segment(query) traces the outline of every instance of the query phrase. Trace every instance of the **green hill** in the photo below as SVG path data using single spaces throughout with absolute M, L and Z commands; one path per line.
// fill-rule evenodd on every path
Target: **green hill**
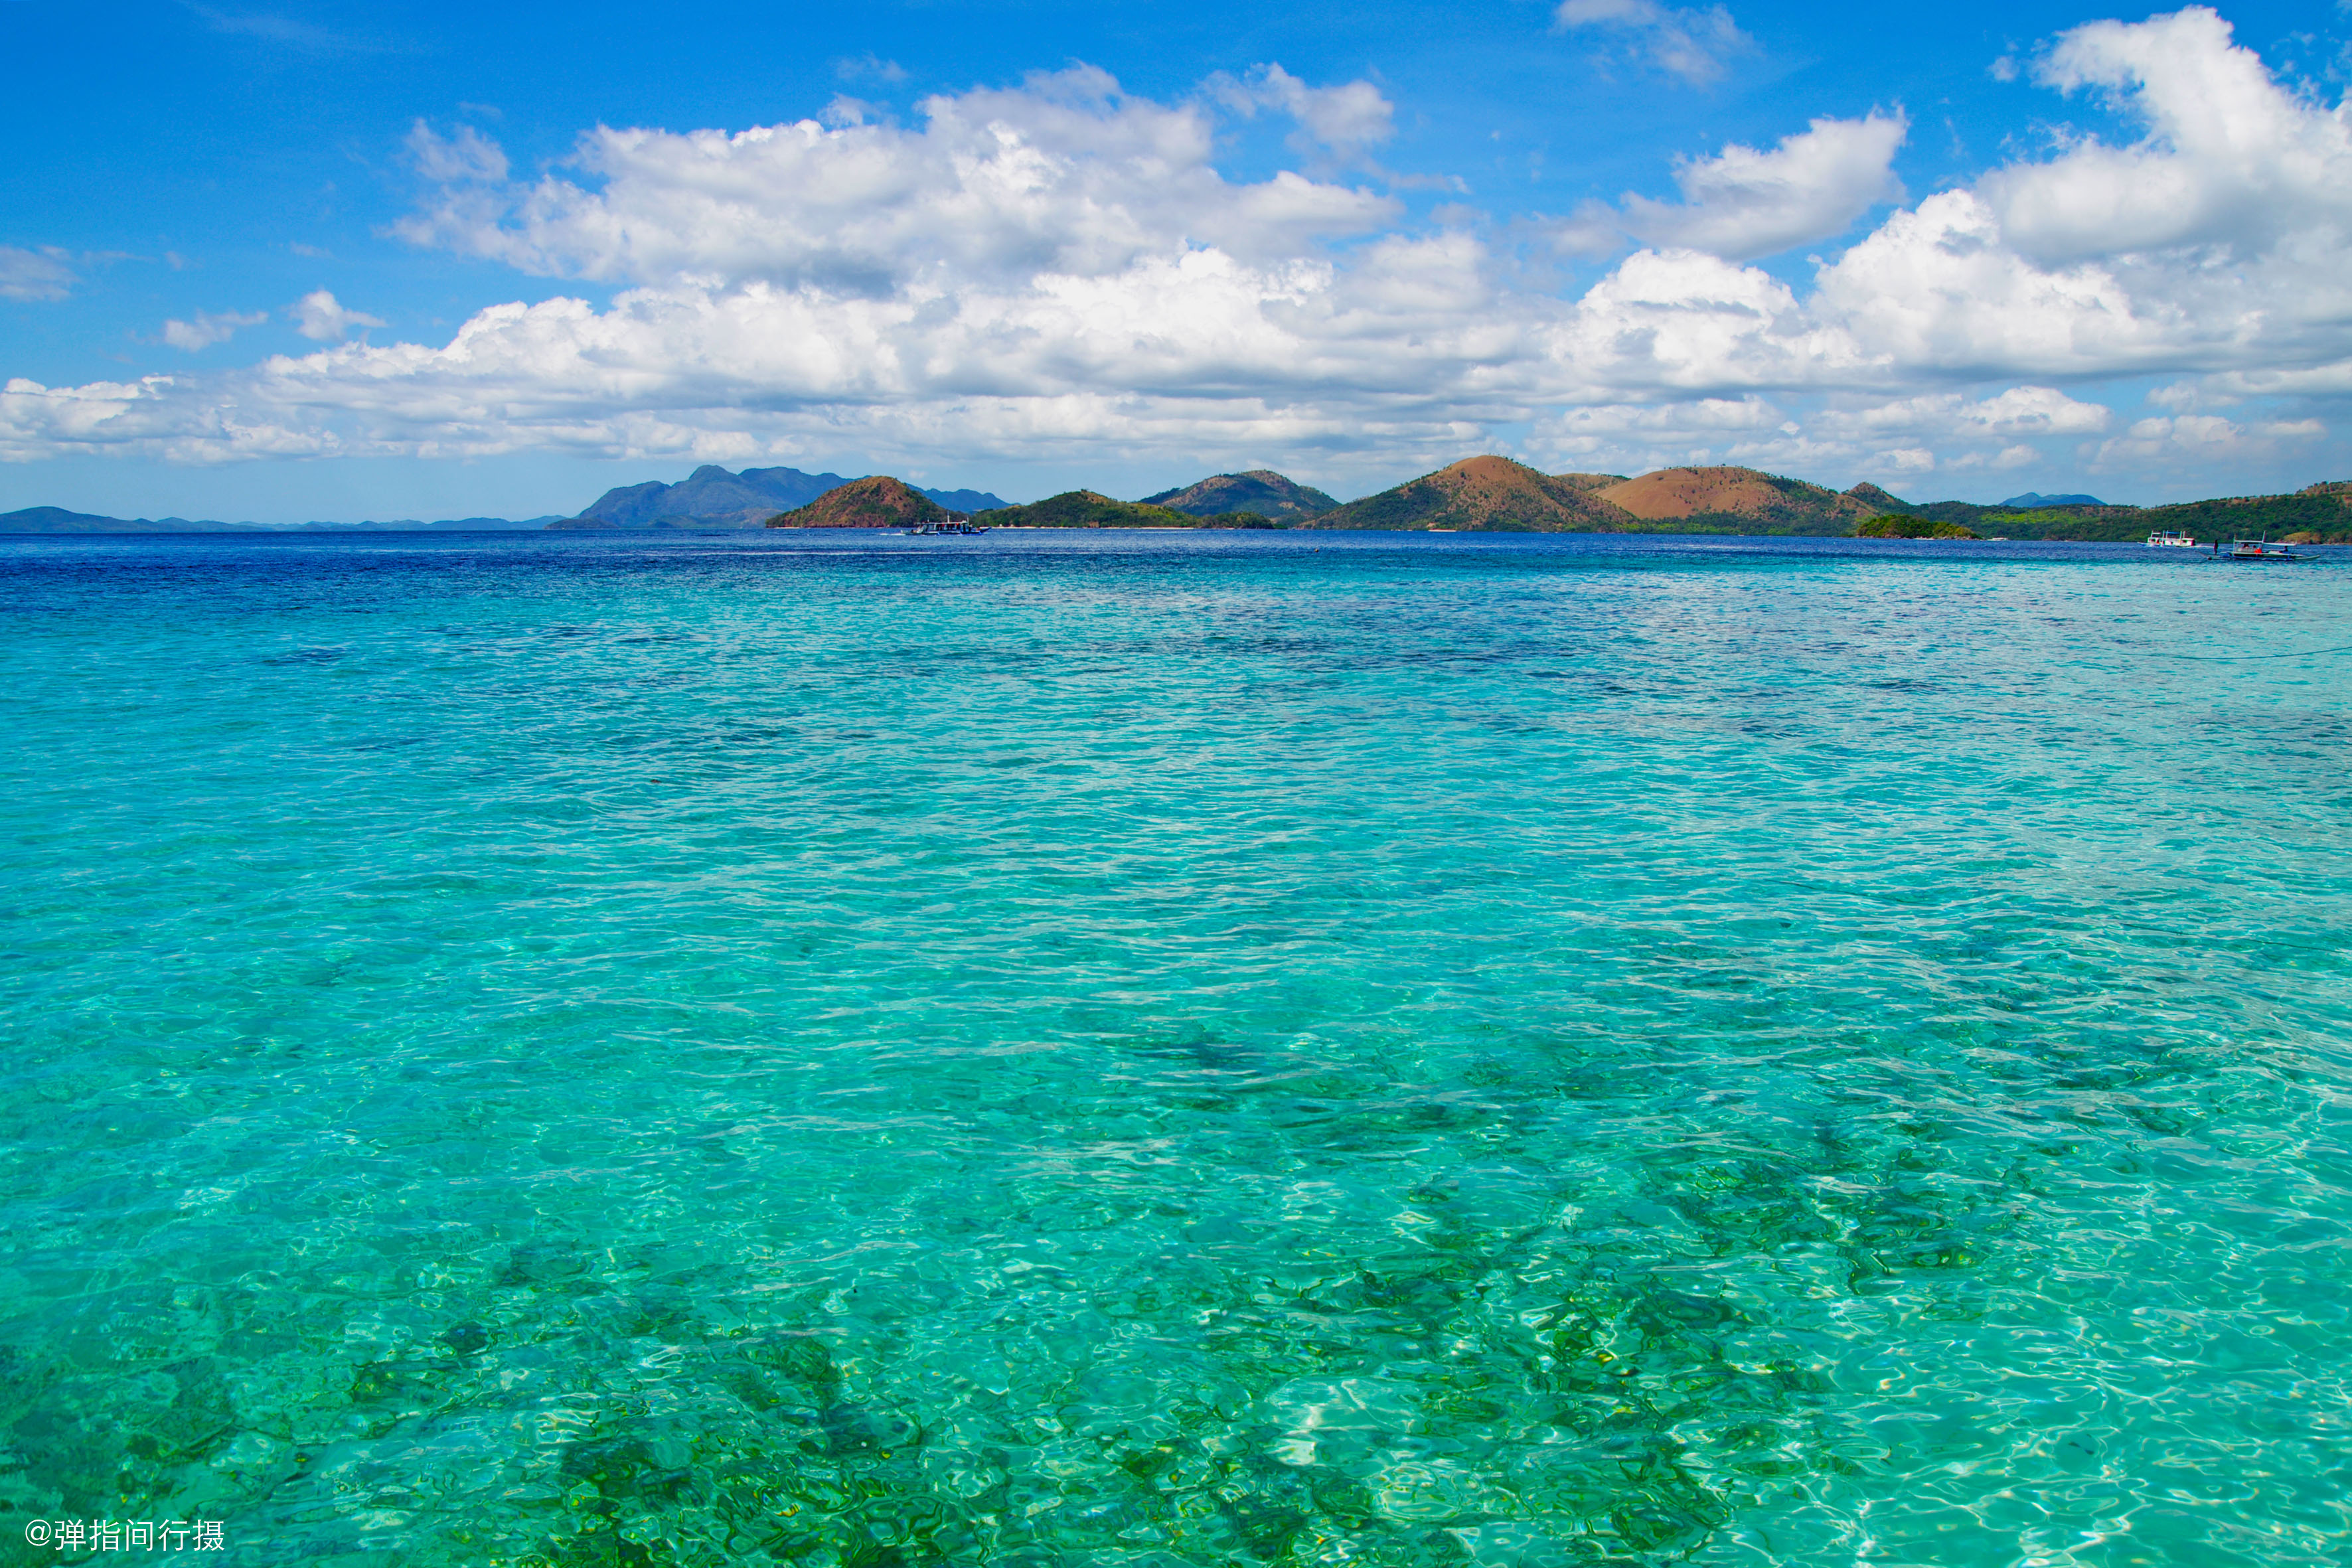
M 1273 470 L 1252 470 L 1241 473 L 1216 475 L 1185 487 L 1146 497 L 1141 504 L 1161 506 L 1200 517 L 1254 513 L 1269 520 L 1297 520 L 1335 510 L 1339 503 L 1327 493 L 1297 483 Z
M 1883 510 L 1970 529 L 1980 536 L 2058 542 L 2135 542 L 2156 531 L 2177 531 L 2207 541 L 2268 534 L 2276 539 L 2291 533 L 2310 536 L 2310 542 L 2352 542 L 2352 480 L 2318 483 L 2291 494 L 2221 498 L 2149 507 L 2075 504 L 2026 508 L 1954 501 L 1907 503 L 1871 485 L 1857 486 L 1848 493 Z
M 1896 513 L 1886 513 L 1865 520 L 1854 531 L 1855 537 L 1941 540 L 1975 540 L 1983 537 L 1961 523 L 1936 521 Z
M 1006 507 L 981 512 L 972 520 L 979 525 L 990 527 L 1117 528 L 1187 528 L 1197 526 L 1202 520 L 1162 506 L 1119 501 L 1098 492 L 1082 489 L 1064 493 L 1028 505 Z

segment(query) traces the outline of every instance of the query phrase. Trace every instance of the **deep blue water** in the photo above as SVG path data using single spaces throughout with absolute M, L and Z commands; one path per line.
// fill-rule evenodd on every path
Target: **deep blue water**
M 2250 568 L 2134 547 L 1675 539 L 998 533 L 970 542 L 817 536 L 0 539 L 0 1497 L 6 1540 L 68 1521 L 213 1520 L 237 1563 L 1802 1564 L 2329 1564 L 2352 1531 L 2352 561 Z

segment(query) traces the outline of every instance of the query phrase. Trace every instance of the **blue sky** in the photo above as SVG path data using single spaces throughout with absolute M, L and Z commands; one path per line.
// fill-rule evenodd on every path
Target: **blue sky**
M 2335 3 L 2163 13 L 2104 6 L 1853 7 L 1581 0 L 1477 5 L 709 5 L 0 4 L 1 110 L 15 151 L 0 175 L 0 504 L 281 521 L 572 510 L 611 484 L 681 476 L 701 461 L 875 471 L 1029 497 L 1080 484 L 1133 495 L 1238 466 L 1271 466 L 1352 496 L 1486 449 L 1565 471 L 1720 460 L 1930 499 L 2078 489 L 2143 501 L 2352 478 L 2352 137 L 2342 108 L 2352 16 Z

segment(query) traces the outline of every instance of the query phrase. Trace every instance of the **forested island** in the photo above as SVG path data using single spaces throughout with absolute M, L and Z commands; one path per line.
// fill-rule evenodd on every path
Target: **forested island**
M 1632 532 L 1966 540 L 1972 539 L 2132 542 L 2166 531 L 2206 541 L 2260 536 L 2296 543 L 2352 543 L 2352 481 L 2320 482 L 2291 493 L 2213 499 L 2147 507 L 2112 504 L 2084 495 L 2021 495 L 2001 503 L 1907 500 L 1867 481 L 1843 489 L 1737 466 L 1674 467 L 1636 476 L 1578 472 L 1549 473 L 1497 455 L 1469 458 L 1348 503 L 1268 468 L 1221 474 L 1129 502 L 1084 488 L 1018 506 L 985 490 L 926 489 L 884 474 L 854 479 L 778 467 L 734 473 L 710 464 L 675 486 L 656 481 L 614 488 L 576 516 L 295 525 L 310 531 L 551 530 L 578 531 L 688 531 L 770 528 L 899 529 L 952 519 L 985 527 L 1077 529 L 1199 528 L 1466 531 Z M 260 525 L 171 518 L 128 520 L 37 506 L 0 515 L 0 533 L 246 532 Z

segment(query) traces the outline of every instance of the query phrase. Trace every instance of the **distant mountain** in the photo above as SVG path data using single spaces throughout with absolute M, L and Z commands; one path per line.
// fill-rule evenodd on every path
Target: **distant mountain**
M 97 514 L 80 513 L 44 505 L 0 514 L 0 532 L 19 533 L 219 532 L 252 527 L 213 521 L 192 521 L 179 518 L 123 520 Z
M 578 515 L 578 521 L 601 521 L 616 528 L 650 528 L 661 526 L 757 527 L 777 512 L 800 506 L 848 481 L 835 473 L 810 474 L 786 467 L 748 469 L 739 475 L 717 465 L 703 465 L 676 486 L 655 480 L 611 489 Z
M 1011 526 L 1081 528 L 1153 528 L 1198 526 L 1198 520 L 1191 515 L 1156 505 L 1123 502 L 1097 492 L 1084 489 L 1067 492 L 1024 506 L 991 509 L 975 515 L 973 521 L 990 527 Z
M 1660 469 L 1603 489 L 1595 493 L 1647 523 L 1671 523 L 1675 531 L 1721 531 L 1744 533 L 1846 535 L 1879 510 L 1874 505 L 1819 485 L 1739 467 L 1693 467 Z
M 1270 520 L 1293 521 L 1333 510 L 1340 504 L 1327 493 L 1300 484 L 1272 469 L 1212 476 L 1194 484 L 1144 498 L 1142 503 L 1202 517 L 1248 511 Z
M 339 523 L 318 521 L 282 525 L 187 520 L 179 518 L 127 520 L 95 514 L 85 514 L 53 507 L 35 507 L 0 515 L 0 533 L 121 533 L 252 532 L 472 531 L 538 530 L 555 521 L 551 515 L 522 521 L 484 517 L 431 521 L 402 520 Z
M 2055 494 L 2046 495 L 2034 492 L 2028 492 L 2007 499 L 2000 504 L 2004 507 L 2028 509 L 2074 505 L 2103 506 L 2106 504 L 2096 497 L 2085 494 Z
M 614 529 L 761 527 L 771 516 L 803 506 L 849 481 L 835 473 L 809 474 L 788 467 L 747 469 L 738 474 L 717 465 L 704 465 L 677 485 L 653 481 L 611 489 L 575 518 L 547 525 L 555 528 L 600 523 Z M 971 511 L 1007 504 L 990 493 L 966 489 L 921 493 L 952 510 Z
M 769 528 L 898 528 L 942 521 L 951 515 L 945 508 L 895 478 L 874 476 L 845 482 L 802 507 L 769 517 L 764 525 Z
M 1010 503 L 992 493 L 971 489 L 930 489 L 919 487 L 908 487 L 950 511 L 968 516 L 982 510 L 1007 507 Z
M 1304 521 L 1298 526 L 1335 529 L 1543 531 L 1612 531 L 1633 521 L 1628 513 L 1571 479 L 1551 476 L 1499 456 L 1467 458 L 1438 471 Z

